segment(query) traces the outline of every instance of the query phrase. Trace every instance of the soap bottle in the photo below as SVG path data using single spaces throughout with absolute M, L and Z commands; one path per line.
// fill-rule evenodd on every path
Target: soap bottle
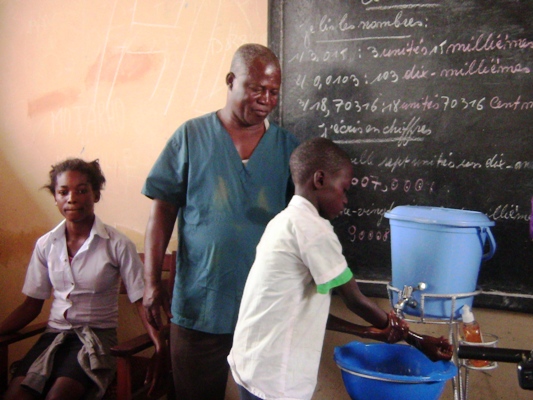
M 482 335 L 480 329 L 479 323 L 475 319 L 473 314 L 469 306 L 466 304 L 461 308 L 462 320 L 461 328 L 463 339 L 464 341 L 470 343 L 483 343 Z M 467 364 L 478 368 L 485 367 L 489 365 L 489 361 L 483 360 L 467 360 Z

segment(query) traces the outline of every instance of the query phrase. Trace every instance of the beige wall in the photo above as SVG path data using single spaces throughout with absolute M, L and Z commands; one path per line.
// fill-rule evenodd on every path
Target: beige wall
M 145 177 L 169 136 L 185 120 L 222 107 L 225 101 L 224 79 L 229 67 L 232 55 L 238 46 L 247 42 L 267 43 L 267 0 L 232 1 L 224 0 L 173 0 L 157 2 L 149 0 L 50 0 L 29 1 L 7 0 L 0 2 L 0 214 L 0 320 L 24 298 L 20 293 L 26 268 L 35 240 L 62 220 L 50 194 L 39 189 L 46 181 L 50 165 L 67 157 L 99 158 L 108 183 L 96 212 L 104 221 L 125 233 L 142 249 L 150 201 L 140 194 Z
M 0 272 L 0 320 L 24 298 L 20 293 L 27 263 L 35 240 L 62 219 L 49 194 L 39 189 L 45 182 L 50 165 L 66 157 L 79 156 L 88 159 L 99 158 L 109 184 L 95 210 L 104 221 L 126 233 L 141 250 L 150 204 L 140 193 L 144 178 L 168 137 L 180 123 L 187 119 L 221 107 L 225 99 L 224 77 L 229 67 L 231 55 L 240 44 L 247 42 L 267 43 L 267 0 L 200 0 L 155 2 L 149 0 L 51 0 L 28 1 L 6 0 L 0 2 Z M 490 331 L 502 337 L 502 345 L 519 348 L 532 346 L 530 315 L 484 311 L 479 316 Z M 483 389 L 483 399 L 524 399 L 531 393 L 519 390 L 514 365 L 503 365 L 489 374 L 478 373 L 473 379 L 475 388 Z M 333 347 L 354 339 L 345 335 L 328 332 L 315 400 L 346 399 L 338 370 L 331 360 Z M 141 329 L 134 314 L 121 315 L 121 337 L 127 337 Z M 25 351 L 26 346 L 16 348 L 13 358 Z M 228 397 L 236 398 L 234 388 L 230 387 Z M 334 302 L 335 309 L 342 313 L 343 308 Z

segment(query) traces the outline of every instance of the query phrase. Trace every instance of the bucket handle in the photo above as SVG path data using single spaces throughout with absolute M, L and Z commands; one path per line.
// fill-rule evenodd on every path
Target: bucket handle
M 493 235 L 490 229 L 489 228 L 485 229 L 489 240 L 490 248 L 487 253 L 483 254 L 482 258 L 482 262 L 488 260 L 494 256 L 496 249 L 496 243 Z

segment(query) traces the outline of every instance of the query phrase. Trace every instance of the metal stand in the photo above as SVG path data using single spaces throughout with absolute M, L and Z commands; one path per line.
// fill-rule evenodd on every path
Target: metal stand
M 464 384 L 461 395 L 461 400 L 468 400 L 468 389 L 469 373 L 471 370 L 484 371 L 491 370 L 497 368 L 498 363 L 494 361 L 487 361 L 488 365 L 480 367 L 477 367 L 471 364 L 469 360 L 460 359 L 459 358 L 460 362 L 458 366 L 461 379 Z M 460 340 L 460 345 L 473 346 L 496 347 L 499 339 L 496 335 L 484 333 L 483 336 L 484 343 L 473 343 Z
M 418 303 L 410 297 L 414 290 L 423 290 L 425 284 L 419 284 L 417 288 L 406 287 L 402 290 L 387 284 L 388 297 L 392 307 L 397 311 L 404 320 L 410 323 L 435 324 L 444 325 L 448 325 L 448 338 L 454 349 L 453 361 L 458 368 L 458 375 L 452 379 L 454 400 L 467 400 L 469 371 L 472 370 L 487 370 L 497 368 L 497 363 L 491 363 L 487 366 L 478 368 L 471 365 L 466 361 L 458 358 L 457 351 L 459 344 L 468 345 L 464 341 L 460 341 L 459 328 L 459 324 L 461 320 L 455 318 L 456 304 L 457 299 L 472 297 L 479 294 L 480 290 L 468 293 L 448 294 L 438 294 L 420 293 L 420 316 L 406 316 L 403 310 L 403 306 L 399 309 L 398 304 L 403 304 L 413 307 L 418 307 Z M 442 318 L 426 318 L 424 309 L 427 299 L 451 300 L 451 304 L 450 315 Z M 496 336 L 488 334 L 483 334 L 491 341 L 481 344 L 490 347 L 495 347 L 498 340 Z M 393 296 L 395 292 L 398 296 L 399 302 L 394 305 Z

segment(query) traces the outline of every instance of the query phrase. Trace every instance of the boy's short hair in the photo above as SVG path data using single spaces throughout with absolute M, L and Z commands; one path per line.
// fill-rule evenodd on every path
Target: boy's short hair
M 318 170 L 323 170 L 330 173 L 334 173 L 349 164 L 351 165 L 351 160 L 348 154 L 332 141 L 326 138 L 316 137 L 302 143 L 295 149 L 290 158 L 290 170 L 294 184 L 302 184 L 307 180 Z

